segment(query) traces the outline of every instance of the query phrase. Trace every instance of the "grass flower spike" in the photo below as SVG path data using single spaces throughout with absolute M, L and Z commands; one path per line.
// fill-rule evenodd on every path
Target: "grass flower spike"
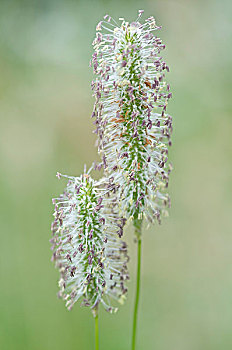
M 168 147 L 171 146 L 172 118 L 167 112 L 167 104 L 172 95 L 168 84 L 165 79 L 165 73 L 170 69 L 160 55 L 165 46 L 155 33 L 160 28 L 156 24 L 154 17 L 150 17 L 141 25 L 140 18 L 144 11 L 140 10 L 136 22 L 129 23 L 120 17 L 121 25 L 119 25 L 107 15 L 97 26 L 97 33 L 93 44 L 95 51 L 92 58 L 92 64 L 96 78 L 92 85 L 95 96 L 95 104 L 92 116 L 95 118 L 96 130 L 98 137 L 98 148 L 106 174 L 113 179 L 114 183 L 119 187 L 118 196 L 122 215 L 126 218 L 133 220 L 134 230 L 137 240 L 137 277 L 132 336 L 132 350 L 135 350 L 136 342 L 137 319 L 140 289 L 141 251 L 141 236 L 143 219 L 153 222 L 156 218 L 160 224 L 161 215 L 167 215 L 166 207 L 170 205 L 170 200 L 166 190 L 168 186 L 170 172 L 172 168 L 168 161 Z
M 68 178 L 68 184 L 63 194 L 58 198 L 53 200 L 55 207 L 54 215 L 55 219 L 52 225 L 53 236 L 51 240 L 53 252 L 53 259 L 60 271 L 59 294 L 66 302 L 66 306 L 70 310 L 77 301 L 81 299 L 83 305 L 91 307 L 94 312 L 101 302 L 108 311 L 116 310 L 112 304 L 113 300 L 123 301 L 127 290 L 123 282 L 128 279 L 127 266 L 127 249 L 126 244 L 119 239 L 121 235 L 124 222 L 118 216 L 113 194 L 114 188 L 110 183 L 103 179 L 99 181 L 93 180 L 87 172 L 79 177 L 71 177 L 58 174 L 59 179 L 62 176 Z
M 113 177 L 115 183 L 121 185 L 119 190 L 121 210 L 126 217 L 141 221 L 145 216 L 151 223 L 156 217 L 160 223 L 160 216 L 167 213 L 165 207 L 169 205 L 169 198 L 166 193 L 171 166 L 168 162 L 168 148 L 171 144 L 170 136 L 172 131 L 172 119 L 166 110 L 168 101 L 172 95 L 170 91 L 170 87 L 165 80 L 165 72 L 170 70 L 159 54 L 165 47 L 162 42 L 154 33 L 159 29 L 153 17 L 146 19 L 144 24 L 139 23 L 139 19 L 143 11 L 139 11 L 139 17 L 135 22 L 129 23 L 122 18 L 120 27 L 109 16 L 105 16 L 103 21 L 98 24 L 96 37 L 93 43 L 95 51 L 92 59 L 92 63 L 96 79 L 92 84 L 96 100 L 92 117 L 95 117 L 96 131 L 98 135 L 98 146 L 106 173 Z

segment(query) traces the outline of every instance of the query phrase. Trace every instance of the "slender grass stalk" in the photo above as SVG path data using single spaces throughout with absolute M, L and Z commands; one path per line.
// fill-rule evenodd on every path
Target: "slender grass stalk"
M 136 292 L 134 308 L 133 322 L 132 341 L 132 350 L 135 350 L 136 346 L 136 336 L 137 328 L 138 310 L 139 302 L 140 290 L 140 286 L 141 266 L 141 240 L 142 224 L 142 220 L 134 220 L 134 224 L 135 234 L 137 238 L 137 273 Z
M 96 310 L 95 319 L 95 350 L 99 350 L 99 331 L 98 316 L 98 310 Z

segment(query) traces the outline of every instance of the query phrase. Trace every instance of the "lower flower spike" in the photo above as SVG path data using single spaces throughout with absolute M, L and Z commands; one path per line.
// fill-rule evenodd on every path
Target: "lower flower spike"
M 66 301 L 66 306 L 70 310 L 77 301 L 81 300 L 83 305 L 95 309 L 101 302 L 109 312 L 118 310 L 114 305 L 114 301 L 123 302 L 127 289 L 124 282 L 129 279 L 127 267 L 128 260 L 126 243 L 122 242 L 119 237 L 122 233 L 122 228 L 125 221 L 118 216 L 117 210 L 117 206 L 114 195 L 115 189 L 113 185 L 107 179 L 103 179 L 96 181 L 91 178 L 88 171 L 79 177 L 73 177 L 59 174 L 59 178 L 64 177 L 68 179 L 68 183 L 64 192 L 60 197 L 53 200 L 55 207 L 54 215 L 55 219 L 52 225 L 53 236 L 51 240 L 53 253 L 52 259 L 60 272 L 60 277 L 59 284 L 60 290 L 58 295 Z

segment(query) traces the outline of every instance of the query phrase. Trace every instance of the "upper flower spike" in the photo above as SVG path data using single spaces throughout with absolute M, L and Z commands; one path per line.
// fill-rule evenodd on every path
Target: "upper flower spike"
M 114 198 L 110 193 L 114 191 L 114 187 L 106 180 L 94 181 L 86 171 L 81 177 L 70 177 L 59 174 L 59 178 L 63 176 L 69 179 L 66 189 L 63 194 L 58 198 L 53 200 L 55 207 L 54 215 L 55 219 L 52 225 L 53 237 L 51 240 L 53 253 L 53 259 L 60 271 L 61 277 L 59 283 L 60 289 L 59 296 L 66 300 L 66 305 L 70 310 L 75 302 L 82 298 L 83 305 L 89 306 L 93 309 L 101 302 L 105 307 L 109 311 L 115 310 L 110 303 L 114 299 L 123 301 L 127 290 L 123 282 L 128 279 L 127 268 L 127 260 L 128 260 L 126 244 L 117 237 L 121 237 L 124 221 L 119 219 Z
M 159 29 L 153 17 L 146 19 L 144 25 L 138 21 L 144 11 L 140 10 L 138 18 L 135 22 L 129 23 L 122 19 L 121 25 L 117 26 L 108 16 L 98 24 L 96 37 L 93 43 L 95 51 L 92 58 L 92 64 L 96 78 L 92 85 L 96 100 L 92 116 L 95 118 L 96 130 L 98 137 L 98 146 L 106 173 L 110 174 L 114 178 L 114 182 L 120 186 L 119 190 L 122 214 L 135 219 L 147 218 L 150 222 L 156 217 L 160 223 L 160 213 L 166 214 L 165 206 L 169 205 L 169 198 L 165 191 L 168 186 L 169 176 L 171 165 L 167 164 L 168 158 L 168 146 L 171 146 L 172 118 L 166 111 L 168 101 L 172 95 L 170 91 L 170 87 L 165 80 L 165 72 L 170 70 L 159 54 L 165 47 L 162 42 L 153 32 Z

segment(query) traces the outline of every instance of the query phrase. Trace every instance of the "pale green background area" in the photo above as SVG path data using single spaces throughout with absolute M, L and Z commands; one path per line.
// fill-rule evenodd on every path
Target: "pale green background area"
M 97 157 L 92 121 L 90 117 L 94 101 L 90 87 L 93 72 L 88 66 L 92 51 L 91 43 L 94 37 L 96 23 L 108 12 L 116 19 L 122 16 L 132 20 L 137 17 L 137 10 L 143 8 L 147 17 L 153 14 L 163 27 L 159 34 L 167 46 L 164 55 L 171 69 L 168 77 L 174 96 L 169 105 L 169 111 L 174 117 L 173 145 L 170 154 L 174 167 L 170 183 L 172 206 L 169 217 L 160 226 L 156 224 L 143 234 L 143 250 L 142 285 L 138 334 L 138 350 L 226 350 L 232 348 L 232 235 L 231 212 L 232 208 L 231 83 L 231 20 L 232 7 L 230 1 L 199 0 L 137 1 L 0 1 L 0 162 L 1 166 L 0 177 L 0 350 L 77 350 L 93 349 L 93 319 L 89 310 L 76 305 L 70 313 L 66 310 L 63 301 L 56 298 L 58 274 L 50 260 L 51 254 L 49 240 L 53 209 L 51 199 L 63 190 L 64 182 L 56 180 L 56 171 L 76 175 L 82 171 L 84 162 L 89 166 Z M 102 308 L 100 314 L 100 349 L 129 350 L 134 292 L 136 259 L 132 231 L 128 229 L 125 235 L 129 243 L 131 280 L 127 302 L 116 315 L 109 315 Z

